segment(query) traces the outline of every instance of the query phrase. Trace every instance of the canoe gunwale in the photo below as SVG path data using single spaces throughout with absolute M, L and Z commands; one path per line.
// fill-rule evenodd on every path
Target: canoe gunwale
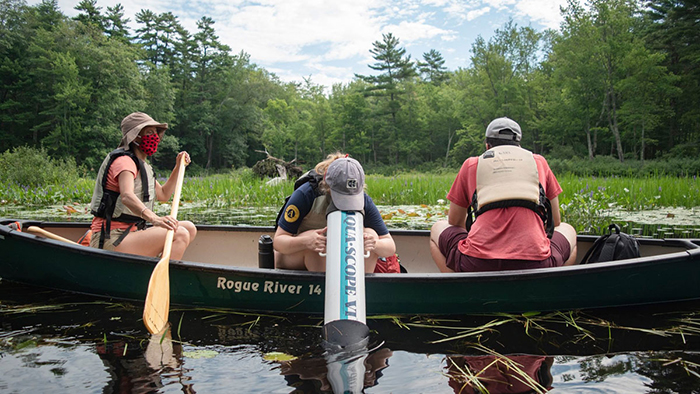
M 400 274 L 374 273 L 366 273 L 366 281 L 378 282 L 413 281 L 450 283 L 459 282 L 505 281 L 512 280 L 566 276 L 605 270 L 628 269 L 630 265 L 638 265 L 661 264 L 667 261 L 700 258 L 700 239 L 640 239 L 640 244 L 687 248 L 683 251 L 616 261 L 568 266 L 505 271 L 461 273 L 404 273 Z M 15 236 L 33 244 L 46 245 L 63 249 L 68 249 L 83 255 L 94 255 L 121 261 L 138 262 L 152 267 L 158 262 L 158 258 L 142 256 L 87 247 L 80 245 L 69 244 L 35 235 L 10 229 L 3 223 L 15 221 L 1 219 L 0 224 L 0 235 Z M 228 266 L 192 261 L 171 260 L 170 266 L 192 271 L 234 273 L 246 276 L 255 276 L 264 275 L 271 278 L 304 279 L 318 279 L 324 277 L 324 273 L 292 270 L 268 269 Z M 269 233 L 273 228 L 262 226 L 237 226 L 197 225 L 198 229 L 209 231 L 246 232 Z M 82 222 L 58 222 L 24 221 L 23 226 L 28 225 L 73 228 L 83 228 L 90 224 Z M 393 230 L 391 234 L 425 237 L 428 230 Z M 589 235 L 578 235 L 579 241 L 592 243 L 598 237 Z
M 680 301 L 700 298 L 700 240 L 682 239 L 639 239 L 648 248 L 644 257 L 620 261 L 563 267 L 472 273 L 438 273 L 366 274 L 369 315 L 395 314 L 400 315 L 430 314 L 437 315 L 475 313 L 516 312 L 581 309 Z M 139 301 L 145 294 L 148 278 L 159 259 L 85 247 L 12 230 L 0 218 L 0 250 L 7 255 L 0 262 L 0 274 L 4 280 L 94 296 Z M 172 261 L 170 265 L 172 284 L 178 291 L 171 294 L 173 304 L 250 311 L 316 314 L 323 310 L 324 273 L 247 267 L 188 261 Z M 198 226 L 202 231 L 245 232 L 252 234 L 245 244 L 251 247 L 259 234 L 272 232 L 272 227 L 206 226 Z M 87 228 L 89 223 L 25 222 L 59 232 L 61 228 Z M 428 231 L 400 230 L 391 233 L 426 238 Z M 579 236 L 579 249 L 589 246 L 597 236 Z M 239 260 L 250 259 L 249 253 Z M 75 229 L 64 233 L 76 234 Z

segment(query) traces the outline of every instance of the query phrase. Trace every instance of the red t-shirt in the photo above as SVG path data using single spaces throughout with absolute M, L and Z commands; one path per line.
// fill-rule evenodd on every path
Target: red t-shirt
M 134 161 L 128 156 L 120 156 L 114 160 L 108 171 L 107 178 L 106 189 L 113 191 L 120 191 L 118 177 L 121 172 L 126 171 L 131 172 L 135 180 L 138 173 L 138 169 Z M 94 232 L 99 232 L 104 221 L 103 218 L 94 217 L 91 226 L 91 230 Z M 113 221 L 111 223 L 111 229 L 124 229 L 128 228 L 133 224 Z
M 542 260 L 547 258 L 551 255 L 550 242 L 546 235 L 542 221 L 536 213 L 529 209 L 521 207 L 510 207 L 490 210 L 482 214 L 473 224 L 467 238 L 461 241 L 458 246 L 460 253 L 473 257 L 484 259 L 536 260 Z M 471 203 L 471 199 L 476 189 L 476 177 L 478 157 L 470 157 L 463 164 L 447 196 L 448 200 L 466 209 Z M 558 196 L 562 190 L 556 178 L 549 167 L 544 157 L 533 154 L 537 167 L 539 180 L 545 191 L 546 196 L 551 200 Z

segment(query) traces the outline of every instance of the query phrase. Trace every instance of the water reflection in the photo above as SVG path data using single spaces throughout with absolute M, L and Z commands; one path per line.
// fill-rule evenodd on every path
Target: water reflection
M 700 304 L 629 308 L 576 315 L 570 324 L 560 320 L 536 321 L 531 317 L 511 316 L 512 322 L 459 341 L 437 342 L 466 329 L 487 323 L 495 317 L 450 317 L 447 321 L 429 318 L 369 319 L 373 342 L 387 345 L 356 358 L 333 360 L 321 351 L 320 317 L 270 316 L 190 309 L 172 310 L 171 321 L 178 321 L 175 341 L 170 329 L 165 336 L 148 337 L 141 320 L 142 305 L 102 301 L 0 282 L 0 392 L 102 392 L 106 393 L 149 392 L 284 392 L 303 393 L 330 392 L 334 378 L 349 370 L 358 370 L 366 392 L 427 392 L 440 393 L 471 392 L 481 384 L 491 392 L 502 392 L 498 385 L 508 381 L 513 390 L 524 388 L 515 383 L 518 373 L 513 366 L 482 349 L 497 351 L 514 363 L 543 390 L 617 392 L 697 392 L 700 385 L 700 321 L 697 316 Z M 277 212 L 275 208 L 222 210 L 186 206 L 180 211 L 183 218 L 204 224 L 271 225 Z M 637 216 L 622 230 L 635 235 L 657 237 L 700 237 L 700 223 L 675 224 L 671 219 L 685 219 L 677 211 L 662 224 L 649 224 Z M 440 207 L 379 207 L 393 228 L 425 228 L 440 215 Z M 52 208 L 27 214 L 23 211 L 4 211 L 0 216 L 30 217 L 34 219 L 88 221 L 90 216 Z M 268 352 L 282 352 L 296 356 L 297 360 L 272 362 L 263 357 Z
M 478 392 L 501 393 L 510 393 L 515 394 L 536 392 L 537 393 L 544 393 L 552 389 L 553 379 L 551 372 L 551 368 L 554 362 L 554 358 L 550 356 L 512 355 L 507 356 L 495 355 L 486 355 L 484 356 L 448 356 L 446 360 L 449 383 L 455 394 L 464 394 Z
M 104 392 L 125 394 L 130 393 L 144 393 L 163 392 L 166 385 L 174 385 L 178 391 L 186 393 L 195 393 L 193 386 L 184 372 L 182 345 L 173 341 L 169 327 L 164 332 L 150 336 L 146 339 L 138 342 L 126 340 L 119 340 L 112 342 L 99 342 L 95 344 L 95 351 L 111 376 L 111 381 L 105 385 Z
M 357 354 L 327 354 L 322 357 L 313 357 L 280 362 L 280 374 L 284 376 L 289 386 L 294 387 L 293 393 L 328 392 L 360 392 L 365 389 L 377 386 L 382 375 L 382 371 L 389 366 L 389 358 L 394 354 L 389 348 L 381 348 L 371 352 L 361 352 Z
M 283 392 L 306 393 L 330 392 L 334 370 L 342 369 L 348 360 L 329 359 L 321 346 L 321 317 L 288 315 L 273 316 L 217 310 L 173 309 L 170 314 L 174 327 L 165 337 L 148 335 L 141 320 L 142 304 L 110 302 L 0 282 L 0 392 L 94 392 L 115 393 L 138 392 Z M 505 357 L 545 389 L 551 387 L 562 392 L 696 392 L 700 384 L 700 323 L 698 319 L 699 302 L 651 307 L 626 308 L 566 314 L 573 319 L 567 325 L 549 316 L 472 316 L 385 318 L 368 319 L 373 347 L 383 343 L 381 347 L 353 360 L 360 367 L 364 392 L 424 392 L 454 394 L 456 386 L 461 390 L 471 375 L 492 377 L 480 382 L 511 381 L 517 374 L 516 369 L 505 362 L 495 363 L 496 358 Z M 451 341 L 438 341 L 489 323 L 495 319 L 507 319 L 508 323 L 483 331 L 478 335 Z M 271 352 L 285 353 L 298 359 L 272 362 L 264 357 Z M 551 384 L 543 375 L 546 366 L 551 373 Z M 489 364 L 497 367 L 493 372 L 488 370 Z

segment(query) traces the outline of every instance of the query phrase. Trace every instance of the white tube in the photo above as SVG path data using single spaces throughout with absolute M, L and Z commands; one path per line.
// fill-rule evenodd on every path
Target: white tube
M 335 211 L 327 215 L 326 274 L 324 324 L 337 320 L 353 320 L 366 324 L 365 291 L 365 270 L 363 236 L 363 217 L 360 212 L 350 211 Z

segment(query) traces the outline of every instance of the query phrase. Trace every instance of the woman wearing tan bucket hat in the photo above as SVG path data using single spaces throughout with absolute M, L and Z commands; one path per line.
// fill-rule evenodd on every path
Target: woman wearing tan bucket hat
M 155 153 L 158 145 L 168 125 L 156 121 L 147 114 L 140 112 L 135 112 L 122 119 L 121 126 L 123 137 L 118 148 L 107 155 L 99 170 L 91 204 L 91 211 L 94 217 L 91 227 L 92 236 L 90 242 L 90 246 L 111 250 L 147 256 L 156 256 L 162 252 L 167 231 L 174 230 L 171 258 L 177 260 L 181 259 L 189 243 L 195 238 L 197 230 L 191 221 L 179 221 L 168 215 L 159 217 L 153 210 L 155 200 L 168 202 L 174 191 L 179 169 L 177 165 L 166 182 L 162 185 L 156 180 L 152 169 L 145 159 Z M 183 156 L 186 163 L 191 162 L 188 153 L 183 151 L 178 154 L 176 162 Z M 147 221 L 151 226 L 146 228 Z

